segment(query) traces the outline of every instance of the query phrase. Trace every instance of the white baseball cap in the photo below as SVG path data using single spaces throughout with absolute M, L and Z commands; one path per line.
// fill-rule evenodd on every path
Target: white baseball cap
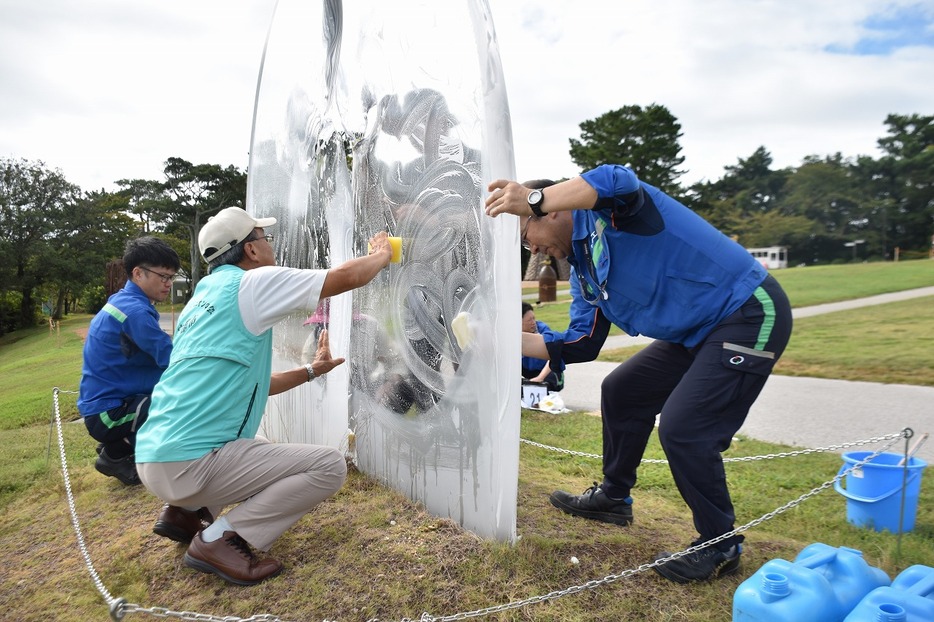
M 216 215 L 210 218 L 200 231 L 198 238 L 199 248 L 204 259 L 209 263 L 228 250 L 248 237 L 255 228 L 264 228 L 274 225 L 277 221 L 272 217 L 255 219 L 240 207 L 226 207 Z

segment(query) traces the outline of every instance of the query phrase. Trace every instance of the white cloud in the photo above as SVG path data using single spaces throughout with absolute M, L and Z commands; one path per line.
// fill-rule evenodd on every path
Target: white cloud
M 510 93 L 519 177 L 561 176 L 577 172 L 567 155 L 567 138 L 579 136 L 579 122 L 625 105 L 658 103 L 667 107 L 682 123 L 686 181 L 720 177 L 724 168 L 763 145 L 772 153 L 776 166 L 793 166 L 809 154 L 877 155 L 874 142 L 884 134 L 883 120 L 888 113 L 934 113 L 934 92 L 927 86 L 934 77 L 934 48 L 908 48 L 888 57 L 831 54 L 824 49 L 835 41 L 855 42 L 863 33 L 862 21 L 885 3 L 873 2 L 825 3 L 724 0 L 696 3 L 670 0 L 657 2 L 594 3 L 552 6 L 552 22 L 569 26 L 559 44 L 543 51 L 535 31 L 510 32 L 497 23 Z M 534 98 L 515 95 L 518 91 L 542 96 Z M 587 7 L 586 23 L 581 23 L 582 5 Z M 556 171 L 541 170 L 553 161 Z M 548 121 L 544 128 L 538 121 L 541 115 Z M 606 10 L 588 10 L 599 5 Z
M 866 20 L 896 5 L 918 5 L 918 1 L 858 0 L 831 3 L 806 0 L 710 0 L 700 3 L 683 0 L 593 0 L 586 3 L 490 0 L 510 99 L 518 178 L 570 176 L 579 172 L 568 156 L 568 139 L 579 136 L 579 123 L 625 105 L 664 104 L 682 122 L 685 182 L 718 178 L 726 167 L 763 145 L 772 153 L 776 166 L 795 166 L 808 154 L 874 155 L 887 113 L 934 115 L 934 47 L 919 45 L 900 48 L 888 56 L 858 55 L 829 51 L 853 49 L 871 33 Z M 246 168 L 257 73 L 275 0 L 224 1 L 124 0 L 43 1 L 0 0 L 0 155 L 42 160 L 87 190 L 112 186 L 118 178 L 160 178 L 164 159 L 174 157 Z

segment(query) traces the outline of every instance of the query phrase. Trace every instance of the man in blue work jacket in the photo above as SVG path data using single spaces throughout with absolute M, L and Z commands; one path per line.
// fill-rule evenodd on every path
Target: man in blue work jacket
M 707 546 L 654 568 L 668 579 L 682 583 L 711 579 L 738 570 L 743 536 L 721 537 L 733 531 L 735 518 L 721 457 L 744 420 L 790 338 L 792 322 L 790 305 L 778 282 L 743 248 L 679 202 L 638 179 L 630 168 L 605 164 L 578 177 L 540 189 L 505 180 L 491 182 L 485 212 L 493 217 L 506 213 L 521 216 L 521 242 L 532 251 L 568 259 L 572 269 L 570 323 L 565 333 L 522 334 L 523 355 L 571 363 L 595 359 L 613 323 L 631 335 L 651 336 L 655 341 L 611 372 L 600 386 L 603 421 L 603 481 L 577 495 L 555 490 L 549 501 L 565 513 L 626 526 L 633 521 L 631 490 L 647 443 L 660 413 L 658 433 L 678 489 L 691 510 L 699 538 L 691 544 Z
M 552 369 L 551 361 L 533 357 L 523 356 L 521 360 L 521 372 L 523 379 L 536 383 L 545 383 L 549 392 L 560 392 L 564 386 L 564 368 Z M 522 332 L 546 334 L 552 330 L 546 323 L 536 320 L 534 310 L 530 303 L 522 302 Z
M 152 390 L 168 366 L 172 348 L 172 339 L 161 327 L 154 303 L 163 301 L 169 296 L 180 262 L 177 252 L 161 239 L 145 236 L 127 242 L 122 263 L 128 279 L 124 287 L 110 297 L 104 306 L 91 321 L 83 349 L 83 368 L 77 405 L 90 435 L 100 443 L 95 468 L 104 475 L 114 477 L 126 485 L 140 485 L 134 457 L 136 432 L 146 419 Z

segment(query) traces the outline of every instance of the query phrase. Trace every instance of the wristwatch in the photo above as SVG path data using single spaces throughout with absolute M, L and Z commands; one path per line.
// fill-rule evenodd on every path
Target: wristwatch
M 545 214 L 542 210 L 542 206 L 544 198 L 542 190 L 538 189 L 534 189 L 529 194 L 527 200 L 530 207 L 534 215 L 539 218 L 543 217 Z
M 311 382 L 316 376 L 312 366 L 310 363 L 305 363 L 304 366 L 306 370 L 308 378 L 307 379 L 308 382 Z

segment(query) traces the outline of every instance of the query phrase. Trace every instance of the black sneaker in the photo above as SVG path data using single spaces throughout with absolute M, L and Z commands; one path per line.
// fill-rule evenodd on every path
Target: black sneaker
M 652 568 L 659 574 L 672 581 L 683 584 L 700 581 L 705 581 L 733 574 L 739 569 L 742 546 L 737 544 L 732 546 L 726 551 L 722 551 L 713 545 Z M 656 560 L 668 557 L 673 553 L 663 552 L 657 556 Z M 692 547 L 704 543 L 700 541 L 694 541 Z
M 551 504 L 566 513 L 604 522 L 627 526 L 633 522 L 633 516 L 631 500 L 618 500 L 609 498 L 603 491 L 596 481 L 593 486 L 587 489 L 580 496 L 561 491 L 555 491 L 550 497 Z
M 125 485 L 130 486 L 140 485 L 141 481 L 138 476 L 135 464 L 135 456 L 132 454 L 116 460 L 110 458 L 105 449 L 102 448 L 95 463 L 95 467 L 97 471 L 107 476 L 115 477 Z

